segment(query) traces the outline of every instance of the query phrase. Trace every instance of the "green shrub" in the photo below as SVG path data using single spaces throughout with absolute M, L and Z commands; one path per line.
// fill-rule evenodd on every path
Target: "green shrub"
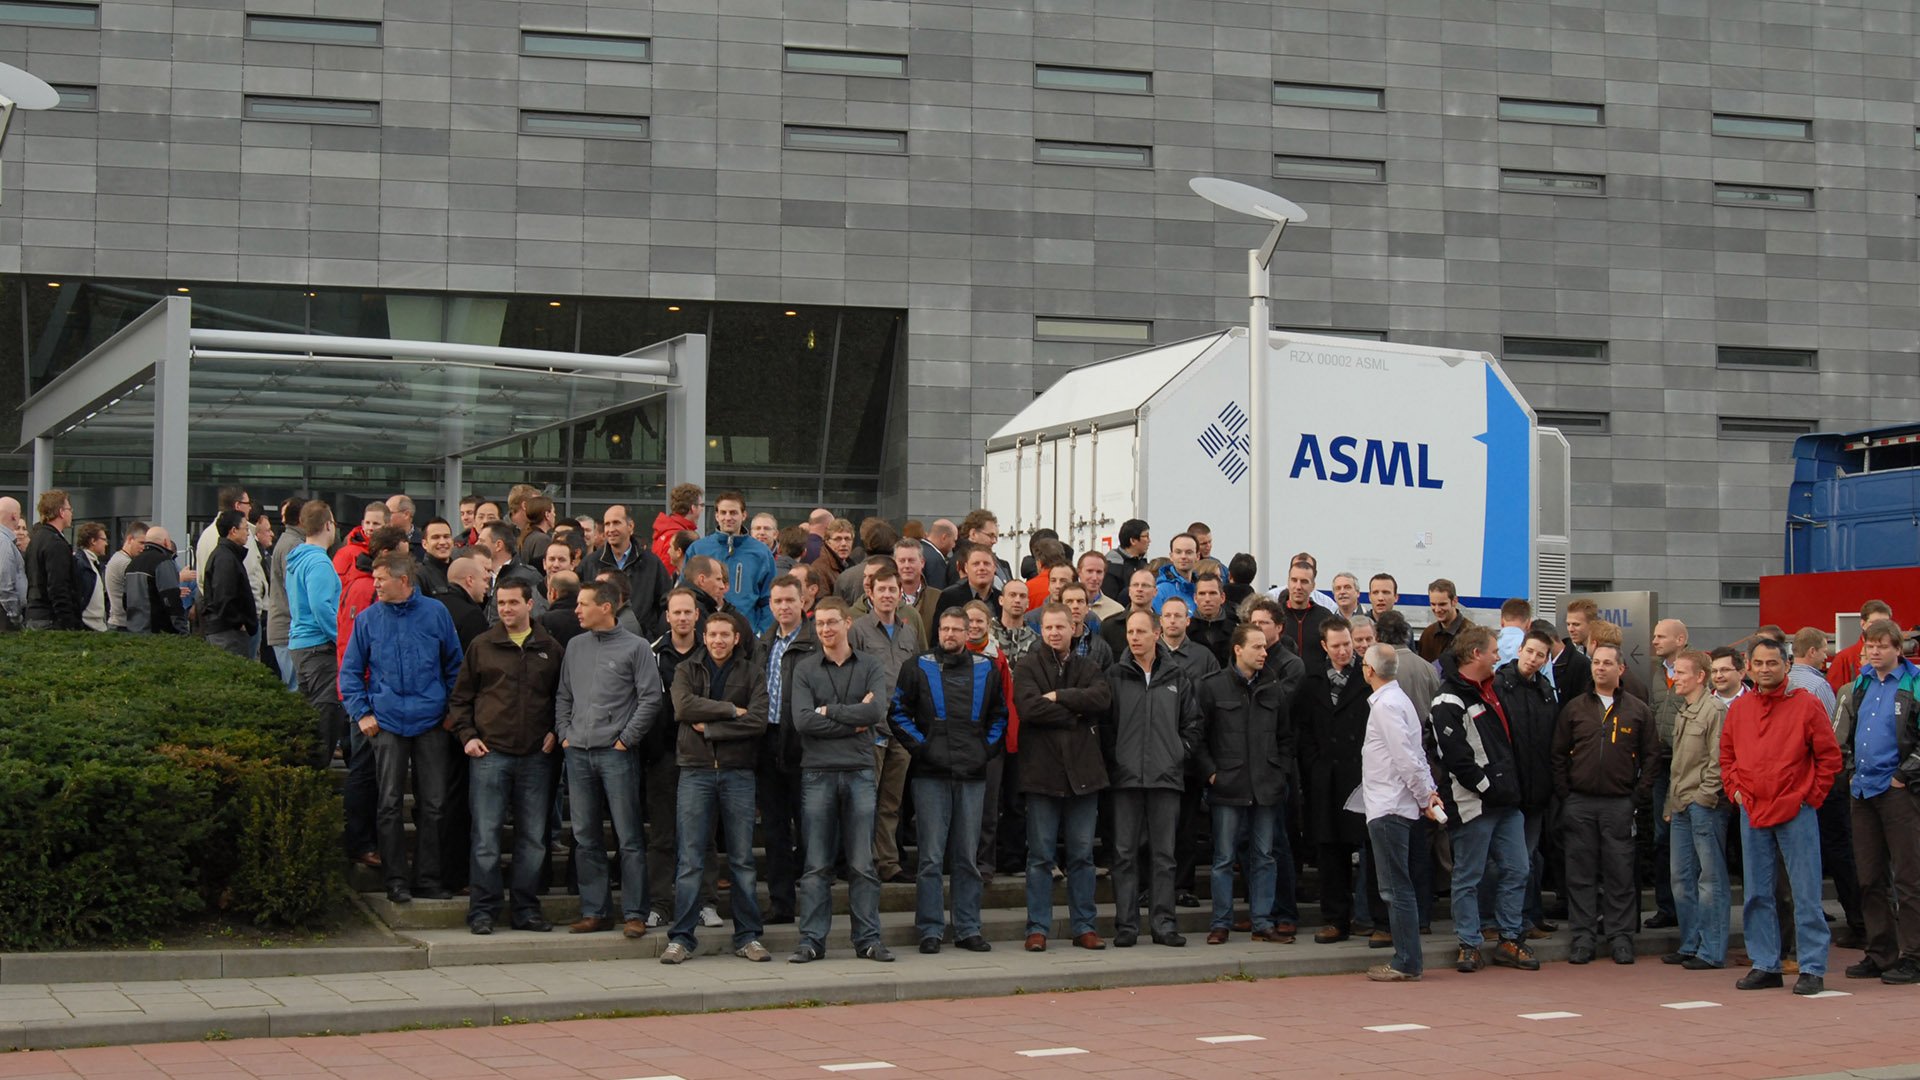
M 0 949 L 23 949 L 140 939 L 210 908 L 229 909 L 262 922 L 304 922 L 337 895 L 340 869 L 314 857 L 318 835 L 339 836 L 341 813 L 323 775 L 296 766 L 308 757 L 315 727 L 311 710 L 261 664 L 237 658 L 192 639 L 115 634 L 27 633 L 0 636 L 0 883 Z M 267 809 L 266 820 L 252 820 L 257 807 Z

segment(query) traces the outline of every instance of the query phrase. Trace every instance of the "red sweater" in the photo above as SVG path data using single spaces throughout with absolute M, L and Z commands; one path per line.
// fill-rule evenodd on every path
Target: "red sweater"
M 1751 692 L 1739 696 L 1728 709 L 1721 740 L 1721 774 L 1724 790 L 1742 803 L 1749 823 L 1756 828 L 1774 827 L 1792 820 L 1804 805 L 1817 808 L 1824 800 L 1841 767 L 1841 756 L 1827 712 L 1811 693 L 1783 686 L 1771 693 Z

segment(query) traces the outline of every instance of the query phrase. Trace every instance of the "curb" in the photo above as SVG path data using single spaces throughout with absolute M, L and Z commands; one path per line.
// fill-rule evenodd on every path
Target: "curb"
M 151 952 L 111 951 L 0 954 L 0 985 L 35 985 L 85 983 L 108 983 L 300 976 L 427 969 L 429 965 L 428 949 L 416 945 L 230 950 L 188 950 Z

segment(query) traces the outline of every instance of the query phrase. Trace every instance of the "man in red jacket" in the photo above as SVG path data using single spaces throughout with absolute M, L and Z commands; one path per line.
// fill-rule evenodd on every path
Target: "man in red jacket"
M 1840 769 L 1841 755 L 1826 710 L 1812 694 L 1786 686 L 1787 661 L 1779 642 L 1760 638 L 1752 643 L 1747 671 L 1756 689 L 1737 698 L 1727 711 L 1720 748 L 1722 786 L 1741 809 L 1745 894 L 1744 931 L 1753 969 L 1735 984 L 1741 990 L 1782 987 L 1779 920 L 1774 891 L 1776 856 L 1784 863 L 1792 892 L 1800 973 L 1792 992 L 1806 996 L 1822 992 L 1830 935 L 1823 913 L 1817 813 Z

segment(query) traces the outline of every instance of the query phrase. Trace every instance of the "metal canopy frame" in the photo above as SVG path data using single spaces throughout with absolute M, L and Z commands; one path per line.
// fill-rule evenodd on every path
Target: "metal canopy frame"
M 191 390 L 194 364 L 240 361 L 290 365 L 425 362 L 448 368 L 494 370 L 559 379 L 591 380 L 602 391 L 611 383 L 629 387 L 580 412 L 503 435 L 493 431 L 444 436 L 435 455 L 441 463 L 440 499 L 449 508 L 461 498 L 463 463 L 468 457 L 511 442 L 657 400 L 663 400 L 667 435 L 665 446 L 667 482 L 703 484 L 706 453 L 707 340 L 704 334 L 683 335 L 617 356 L 444 342 L 193 328 L 191 297 L 166 297 L 53 380 L 21 406 L 21 448 L 32 452 L 32 498 L 52 487 L 56 441 L 137 395 L 152 399 L 152 517 L 178 537 L 186 536 L 187 482 L 191 434 Z M 282 423 L 288 406 L 225 402 L 223 411 Z

